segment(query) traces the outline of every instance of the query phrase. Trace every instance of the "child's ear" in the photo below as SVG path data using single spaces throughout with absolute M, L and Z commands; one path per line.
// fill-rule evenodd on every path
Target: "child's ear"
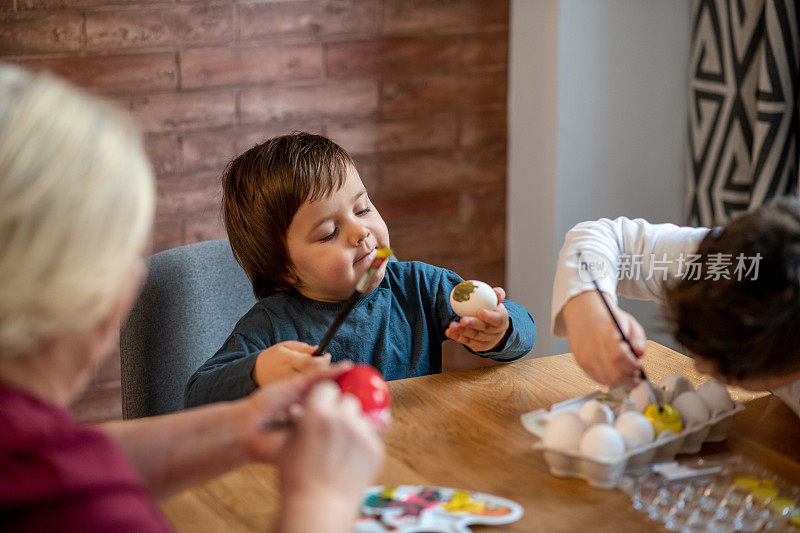
M 290 269 L 285 276 L 285 279 L 288 284 L 295 288 L 297 288 L 297 287 L 299 283 L 299 279 L 294 272 Z

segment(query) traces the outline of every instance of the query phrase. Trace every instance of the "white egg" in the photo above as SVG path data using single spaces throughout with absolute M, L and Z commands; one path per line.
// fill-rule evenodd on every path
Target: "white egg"
M 628 450 L 630 450 L 652 443 L 655 437 L 654 429 L 650 421 L 642 414 L 631 411 L 628 411 L 621 414 L 618 418 L 614 426 L 622 437 Z
M 580 441 L 579 448 L 580 453 L 593 458 L 610 458 L 621 454 L 625 452 L 625 443 L 622 436 L 613 426 L 606 424 L 598 424 L 589 428 L 583 435 Z
M 469 316 L 475 316 L 481 309 L 492 309 L 498 305 L 498 300 L 497 295 L 489 285 L 483 282 L 475 280 L 469 280 L 460 283 L 454 287 L 450 294 L 450 303 L 453 310 L 456 314 L 462 317 Z
M 710 408 L 713 416 L 729 411 L 735 407 L 735 403 L 731 398 L 726 387 L 721 383 L 717 381 L 709 381 L 701 385 L 697 388 L 697 392 Z
M 555 415 L 551 421 L 547 424 L 543 438 L 543 443 L 547 448 L 577 452 L 580 439 L 586 428 L 585 424 L 575 412 L 569 411 L 564 411 Z
M 671 404 L 676 397 L 685 392 L 694 391 L 694 387 L 691 383 L 688 378 L 680 374 L 675 373 L 667 376 L 661 381 L 661 387 L 664 392 L 663 401 Z
M 578 411 L 578 415 L 584 422 L 588 426 L 599 424 L 613 424 L 614 416 L 610 408 L 606 405 L 592 398 L 583 404 Z
M 683 427 L 688 429 L 705 423 L 712 416 L 708 406 L 697 392 L 692 391 L 688 391 L 680 394 L 672 401 L 672 405 L 679 413 L 683 422 Z
M 636 406 L 636 410 L 642 413 L 646 408 L 648 406 L 655 403 L 664 403 L 663 394 L 663 390 L 658 386 L 653 386 L 643 381 L 631 390 L 629 396 L 634 402 Z M 656 401 L 654 402 L 652 396 L 656 395 Z

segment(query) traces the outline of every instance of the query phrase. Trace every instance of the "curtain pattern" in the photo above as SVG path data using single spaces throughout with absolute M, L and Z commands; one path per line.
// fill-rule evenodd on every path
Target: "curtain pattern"
M 797 105 L 800 59 L 800 40 L 798 36 L 798 0 L 693 0 L 689 67 L 688 144 L 686 163 L 688 180 L 687 209 L 691 224 L 709 226 L 723 224 L 736 214 L 758 206 L 773 197 L 788 194 L 798 194 L 798 109 Z

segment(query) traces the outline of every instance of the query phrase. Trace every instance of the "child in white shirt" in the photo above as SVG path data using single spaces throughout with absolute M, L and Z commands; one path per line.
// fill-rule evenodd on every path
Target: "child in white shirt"
M 794 199 L 783 199 L 736 218 L 724 227 L 714 229 L 681 227 L 670 224 L 651 224 L 641 219 L 632 220 L 622 217 L 578 224 L 567 235 L 559 256 L 552 301 L 553 330 L 556 335 L 566 336 L 577 363 L 594 379 L 609 386 L 634 385 L 642 365 L 636 358 L 644 352 L 645 333 L 638 321 L 617 307 L 617 295 L 635 299 L 654 300 L 664 303 L 675 337 L 689 350 L 699 371 L 751 390 L 771 390 L 800 414 L 800 204 Z M 595 291 L 591 279 L 595 278 L 636 351 L 633 355 L 624 343 Z M 580 269 L 577 253 L 581 252 L 584 266 Z

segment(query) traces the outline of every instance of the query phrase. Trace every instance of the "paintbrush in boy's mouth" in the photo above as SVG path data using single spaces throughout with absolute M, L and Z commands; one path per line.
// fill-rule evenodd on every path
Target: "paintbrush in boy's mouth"
M 379 248 L 366 271 L 359 279 L 353 292 L 346 302 L 345 306 L 341 309 L 319 344 L 312 356 L 321 356 L 332 338 L 343 322 L 352 310 L 357 302 L 366 291 L 371 284 L 383 264 L 392 254 L 391 248 Z M 368 255 L 358 260 L 367 259 Z

